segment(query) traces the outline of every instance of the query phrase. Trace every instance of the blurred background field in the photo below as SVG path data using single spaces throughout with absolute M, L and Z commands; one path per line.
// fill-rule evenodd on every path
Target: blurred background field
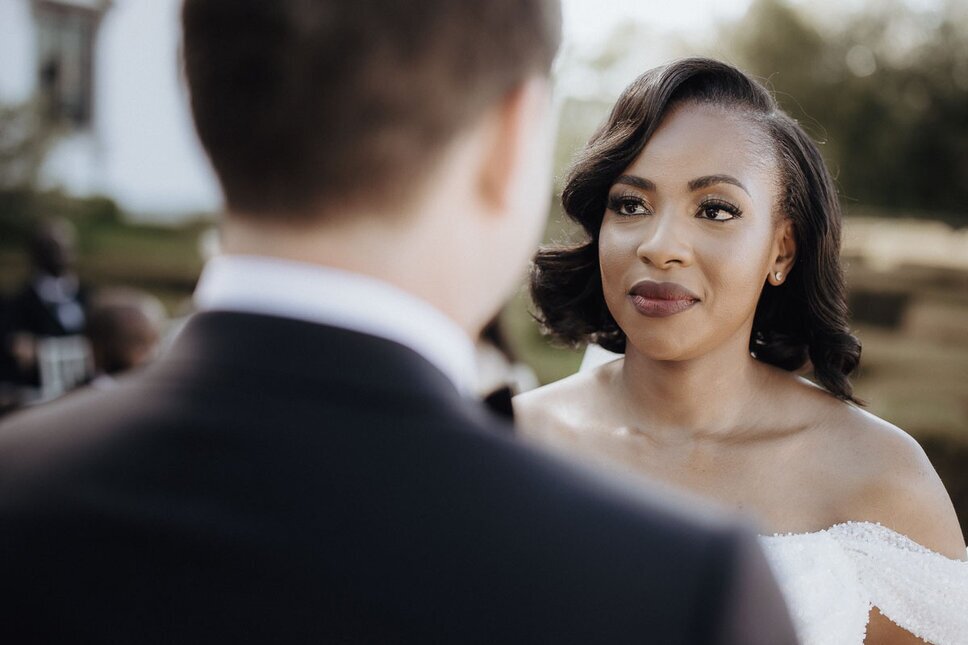
M 854 328 L 865 346 L 855 389 L 872 411 L 911 432 L 922 442 L 946 483 L 968 533 L 968 3 L 954 0 L 731 0 L 727 2 L 680 2 L 663 17 L 657 2 L 565 0 L 565 45 L 556 70 L 561 113 L 556 161 L 556 186 L 545 241 L 565 241 L 577 234 L 564 218 L 556 199 L 570 159 L 597 126 L 624 85 L 645 69 L 682 55 L 710 55 L 733 62 L 763 79 L 821 145 L 837 179 L 847 213 L 844 253 L 847 262 Z M 191 292 L 214 234 L 216 210 L 210 172 L 192 153 L 183 162 L 173 149 L 141 140 L 139 155 L 115 153 L 126 139 L 108 132 L 119 105 L 139 108 L 134 96 L 117 100 L 97 89 L 101 77 L 121 74 L 104 48 L 123 39 L 116 32 L 137 27 L 154 0 L 57 2 L 22 0 L 31 21 L 22 28 L 40 30 L 34 57 L 17 61 L 0 56 L 0 132 L 0 292 L 9 293 L 27 278 L 25 243 L 32 223 L 41 216 L 66 216 L 78 226 L 80 244 L 79 274 L 92 286 L 134 285 L 159 296 L 172 317 L 189 312 Z M 582 351 L 550 346 L 532 319 L 524 285 L 502 316 L 514 348 L 545 383 L 576 371 Z M 177 192 L 179 177 L 187 171 L 205 186 L 185 185 L 203 196 L 193 201 L 153 202 L 117 186 L 126 173 L 135 173 L 144 184 L 174 182 L 162 192 Z M 90 28 L 88 49 L 56 40 L 73 25 L 65 15 Z M 170 58 L 165 82 L 175 88 L 175 30 L 153 56 Z M 103 181 L 85 170 L 83 179 L 63 170 L 79 163 L 103 164 Z M 18 94 L 9 74 L 15 65 L 27 66 L 31 82 Z M 165 28 L 173 30 L 176 2 L 167 0 L 151 5 L 163 14 Z M 87 55 L 79 73 L 93 86 L 79 90 L 67 75 Z M 0 18 L 14 16 L 19 0 L 0 0 Z M 175 112 L 184 111 L 184 96 L 155 101 Z M 41 72 L 58 60 L 62 75 L 52 81 Z M 156 165 L 167 155 L 182 170 L 170 172 Z M 137 118 L 150 131 L 155 123 L 148 112 Z M 98 116 L 98 105 L 115 110 Z
M 35 218 L 53 215 L 64 217 L 74 223 L 78 231 L 78 272 L 83 281 L 95 287 L 126 285 L 141 287 L 159 297 L 170 313 L 174 314 L 185 308 L 203 264 L 202 251 L 206 232 L 213 230 L 213 222 L 204 220 L 176 225 L 133 223 L 128 221 L 111 200 L 100 198 L 75 198 L 56 192 L 34 193 L 17 191 L 0 195 L 0 293 L 11 293 L 27 279 L 30 268 L 26 249 Z

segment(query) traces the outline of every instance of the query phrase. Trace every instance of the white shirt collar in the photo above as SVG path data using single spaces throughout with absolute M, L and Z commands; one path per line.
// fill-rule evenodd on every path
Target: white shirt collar
M 279 316 L 347 329 L 392 340 L 419 353 L 450 378 L 461 393 L 471 394 L 475 380 L 474 346 L 467 334 L 454 321 L 425 301 L 392 285 L 370 277 L 333 268 L 263 256 L 223 255 L 207 261 L 194 294 L 195 307 L 201 311 L 231 311 Z

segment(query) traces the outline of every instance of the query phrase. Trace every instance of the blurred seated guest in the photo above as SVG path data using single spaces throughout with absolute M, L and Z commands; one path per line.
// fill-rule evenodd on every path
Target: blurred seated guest
M 74 271 L 76 255 L 76 231 L 69 221 L 59 218 L 40 221 L 32 236 L 29 248 L 32 272 L 27 282 L 8 304 L 2 346 L 8 366 L 7 380 L 16 384 L 37 387 L 42 385 L 38 361 L 38 339 L 54 337 L 80 336 L 85 330 L 87 294 Z
M 116 288 L 100 292 L 93 298 L 89 309 L 86 334 L 92 350 L 95 373 L 90 385 L 97 387 L 111 387 L 114 383 L 114 378 L 122 373 L 145 364 L 156 355 L 161 335 L 167 316 L 162 303 L 155 297 L 139 290 L 127 288 Z

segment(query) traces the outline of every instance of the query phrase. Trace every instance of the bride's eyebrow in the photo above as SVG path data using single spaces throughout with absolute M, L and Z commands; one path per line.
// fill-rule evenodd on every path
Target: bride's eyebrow
M 640 177 L 632 175 L 620 175 L 614 182 L 614 184 L 623 184 L 632 186 L 647 191 L 656 191 L 656 184 L 650 180 Z
M 749 195 L 749 191 L 742 182 L 732 176 L 724 174 L 718 174 L 699 177 L 688 182 L 687 186 L 690 191 L 701 190 L 717 184 L 725 183 L 736 186 L 741 189 Z M 656 184 L 651 180 L 641 177 L 633 175 L 620 175 L 614 182 L 615 185 L 622 184 L 629 185 L 647 191 L 656 191 Z
M 729 175 L 721 174 L 700 177 L 689 181 L 688 186 L 690 191 L 700 190 L 720 183 L 730 184 L 738 187 L 749 195 L 749 190 L 737 179 Z

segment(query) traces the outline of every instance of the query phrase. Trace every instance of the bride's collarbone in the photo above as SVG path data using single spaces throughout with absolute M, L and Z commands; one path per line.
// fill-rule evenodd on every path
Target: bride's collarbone
M 948 495 L 920 447 L 910 436 L 889 423 L 815 388 L 793 387 L 762 410 L 750 415 L 743 431 L 724 435 L 730 440 L 691 442 L 671 434 L 672 440 L 665 443 L 646 419 L 624 419 L 601 372 L 598 378 L 573 377 L 515 402 L 524 436 L 579 458 L 585 458 L 607 468 L 616 464 L 640 475 L 685 489 L 754 516 L 765 534 L 816 533 L 846 522 L 879 522 L 946 556 L 964 559 L 964 543 Z
M 761 393 L 760 401 L 743 407 L 735 421 L 713 418 L 705 428 L 690 427 L 687 420 L 677 424 L 676 415 L 667 411 L 642 409 L 622 398 L 611 364 L 593 371 L 578 373 L 554 383 L 516 397 L 514 401 L 516 415 L 523 434 L 580 436 L 652 444 L 657 447 L 693 444 L 709 450 L 717 447 L 755 450 L 767 445 L 771 447 L 824 428 L 845 404 L 792 379 L 781 380 L 774 388 L 776 393 Z M 657 419 L 676 419 L 672 424 Z M 718 408 L 716 401 L 709 405 Z
M 689 491 L 756 518 L 764 533 L 809 533 L 828 528 L 843 519 L 841 494 L 844 489 L 846 473 L 837 455 L 844 449 L 843 442 L 829 437 L 830 427 L 804 420 L 789 420 L 778 427 L 766 423 L 749 425 L 718 434 L 691 436 L 686 429 L 678 433 L 676 428 L 656 429 L 645 422 L 622 419 L 611 408 L 592 413 L 571 398 L 570 404 L 547 408 L 543 422 L 524 433 L 539 442 L 607 467 L 611 464 Z

